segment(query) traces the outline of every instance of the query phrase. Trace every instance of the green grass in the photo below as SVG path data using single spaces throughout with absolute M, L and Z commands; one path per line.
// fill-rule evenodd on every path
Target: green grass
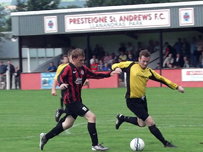
M 129 145 L 130 141 L 135 137 L 139 137 L 143 139 L 146 145 L 144 151 L 149 152 L 203 152 L 203 144 L 199 144 L 203 141 L 203 109 L 202 98 L 203 88 L 185 88 L 185 92 L 183 95 L 177 91 L 166 88 L 147 88 L 147 95 L 149 112 L 156 124 L 167 140 L 171 141 L 179 147 L 177 148 L 164 148 L 162 144 L 150 133 L 147 127 L 141 128 L 125 123 L 121 126 L 119 130 L 115 130 L 115 115 L 120 112 L 126 115 L 134 116 L 126 107 L 124 96 L 125 92 L 125 88 L 120 88 L 116 89 L 84 89 L 82 92 L 83 102 L 88 108 L 96 114 L 97 120 L 97 129 L 99 138 L 99 142 L 104 142 L 104 145 L 110 147 L 109 152 L 131 152 Z M 42 132 L 49 132 L 56 124 L 54 120 L 55 109 L 59 107 L 59 96 L 55 97 L 51 97 L 51 91 L 49 90 L 23 91 L 25 90 L 0 90 L 0 152 L 35 152 L 40 151 L 38 147 L 39 143 L 39 134 Z M 73 127 L 67 131 L 52 139 L 45 145 L 44 150 L 46 152 L 60 152 L 64 151 L 71 152 L 90 152 L 91 144 L 89 135 L 87 129 L 87 121 L 79 116 Z

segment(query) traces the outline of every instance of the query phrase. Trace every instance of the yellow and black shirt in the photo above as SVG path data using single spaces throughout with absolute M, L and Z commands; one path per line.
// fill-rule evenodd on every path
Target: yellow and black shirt
M 60 64 L 57 69 L 56 74 L 54 78 L 54 80 L 58 81 L 57 80 L 57 78 L 58 76 L 64 68 L 68 65 L 70 64 L 68 63 L 66 64 Z
M 122 62 L 113 64 L 111 68 L 114 70 L 117 68 L 123 69 L 121 70 L 124 72 L 126 72 L 127 76 L 126 80 L 127 82 L 127 86 L 126 99 L 131 98 L 141 98 L 144 94 L 145 96 L 147 81 L 150 79 L 155 81 L 160 82 L 166 85 L 172 89 L 177 89 L 178 85 L 165 78 L 157 73 L 153 70 L 149 68 L 143 69 L 140 66 L 138 62 L 125 61 L 127 62 Z

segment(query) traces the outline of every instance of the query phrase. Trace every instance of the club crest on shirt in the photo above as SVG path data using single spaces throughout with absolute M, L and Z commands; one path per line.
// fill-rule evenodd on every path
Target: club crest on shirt
M 75 84 L 82 84 L 82 78 L 78 78 L 75 80 Z
M 81 69 L 81 74 L 84 75 L 84 71 L 82 70 Z

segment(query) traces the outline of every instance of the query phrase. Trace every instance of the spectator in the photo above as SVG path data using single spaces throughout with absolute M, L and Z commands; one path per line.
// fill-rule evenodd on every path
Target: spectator
M 10 89 L 12 89 L 12 84 L 13 80 L 12 82 L 13 78 L 13 74 L 15 73 L 15 69 L 13 65 L 12 65 L 10 60 L 8 60 L 7 63 L 7 70 L 9 71 L 10 85 Z
M 106 61 L 104 64 L 103 71 L 110 71 L 111 69 Z
M 199 58 L 198 62 L 198 66 L 199 68 L 203 68 L 203 51 Z
M 182 54 L 183 56 L 187 56 L 189 59 L 190 55 L 190 45 L 187 41 L 186 38 L 183 38 L 183 42 L 182 45 L 183 43 L 182 48 Z
M 181 38 L 178 38 L 177 42 L 175 43 L 173 47 L 176 51 L 176 55 L 178 53 L 182 54 L 182 46 L 183 44 Z
M 203 48 L 203 44 L 202 35 L 199 35 L 198 38 L 198 40 L 196 44 L 197 51 L 196 56 L 197 54 L 197 58 L 198 60 L 201 54 L 202 54 Z
M 120 55 L 119 54 L 119 59 L 121 59 L 123 61 L 127 61 L 127 55 L 125 55 L 123 51 L 119 51 Z
M 114 61 L 114 63 L 118 62 L 118 57 L 114 54 L 116 53 L 111 53 L 111 59 L 115 60 Z
M 197 65 L 197 60 L 196 51 L 197 53 L 196 48 L 196 39 L 194 36 L 192 39 L 192 43 L 190 45 L 191 48 L 190 53 L 190 57 L 191 55 L 190 59 L 192 59 L 190 61 L 192 66 L 196 67 Z
M 54 62 L 50 62 L 50 65 L 46 71 L 49 72 L 56 72 L 57 69 L 55 65 L 54 66 Z
M 0 87 L 3 87 L 1 86 L 3 81 L 4 85 L 3 89 L 6 89 L 6 74 L 7 68 L 6 70 L 6 65 L 3 64 L 3 61 L 1 61 L 0 64 Z
M 108 53 L 109 52 L 105 52 L 105 55 L 103 61 L 104 59 L 104 63 L 109 63 L 110 58 L 111 59 Z
M 125 43 L 121 42 L 120 45 L 119 49 L 118 50 L 119 53 L 121 51 L 124 52 L 124 55 L 126 50 Z
M 96 44 L 94 49 L 93 50 L 93 54 L 96 56 L 98 56 L 100 52 L 100 46 L 97 44 Z M 91 63 L 90 62 L 90 64 L 91 64 Z
M 109 65 L 110 67 L 115 63 L 113 59 L 111 59 Z
M 159 69 L 161 69 L 160 64 L 161 63 L 157 63 L 157 66 L 154 68 L 158 70 Z
M 103 71 L 104 63 L 103 65 L 103 60 L 101 58 L 99 61 L 98 67 L 98 71 Z
M 130 52 L 134 51 L 134 48 L 131 42 L 128 42 L 127 45 L 126 51 L 132 51 Z
M 165 47 L 166 47 L 163 59 L 167 59 L 165 58 L 168 57 L 168 54 L 172 53 L 172 56 L 175 57 L 175 51 L 168 42 L 165 42 Z
M 17 89 L 17 85 L 19 89 L 21 89 L 20 76 L 20 70 L 17 65 L 15 68 L 15 89 Z
M 174 61 L 174 66 L 177 68 L 183 67 L 184 62 L 182 56 L 181 57 L 180 53 L 177 53 L 176 57 Z
M 172 69 L 173 67 L 171 63 L 170 64 L 170 60 L 167 60 L 165 65 L 164 68 L 168 69 Z
M 152 40 L 149 40 L 149 45 L 148 43 L 147 50 L 151 53 L 153 53 L 155 45 L 154 47 L 154 44 Z
M 105 52 L 103 47 L 100 47 L 99 56 L 98 54 L 98 59 L 103 59 L 104 55 L 105 57 Z
M 90 66 L 91 71 L 93 72 L 98 71 L 98 63 L 96 63 L 96 60 L 93 60 L 93 62 Z
M 189 62 L 187 56 L 186 56 L 183 58 L 184 62 L 183 68 L 189 68 L 190 66 L 189 67 Z
M 92 64 L 95 59 L 95 63 L 98 63 L 98 59 L 97 59 L 95 54 L 93 54 L 92 58 L 90 60 L 90 66 Z
M 135 59 L 134 59 L 132 54 L 129 54 L 128 57 L 128 61 L 135 61 Z
M 167 62 L 168 60 L 170 64 L 173 65 L 174 61 L 174 57 L 173 59 L 172 54 L 171 52 L 168 56 L 168 58 L 167 56 L 163 63 L 163 67 L 166 68 L 167 64 Z

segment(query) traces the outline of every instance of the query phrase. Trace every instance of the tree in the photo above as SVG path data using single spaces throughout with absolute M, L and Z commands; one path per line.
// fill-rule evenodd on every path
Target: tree
M 15 11 L 34 11 L 45 10 L 49 10 L 58 9 L 58 6 L 60 2 L 60 0 L 27 0 L 27 2 L 24 0 L 17 0 L 17 7 Z
M 5 36 L 2 32 L 6 31 L 5 30 L 6 25 L 6 21 L 5 16 L 4 7 L 0 5 L 0 42 L 3 41 L 3 37 L 5 37 Z M 0 49 L 1 51 L 1 47 Z
M 197 1 L 195 0 L 87 0 L 85 6 L 88 7 L 92 7 L 107 6 L 111 6 L 124 5 L 128 5 L 143 4 L 158 3 L 176 2 L 191 1 Z

